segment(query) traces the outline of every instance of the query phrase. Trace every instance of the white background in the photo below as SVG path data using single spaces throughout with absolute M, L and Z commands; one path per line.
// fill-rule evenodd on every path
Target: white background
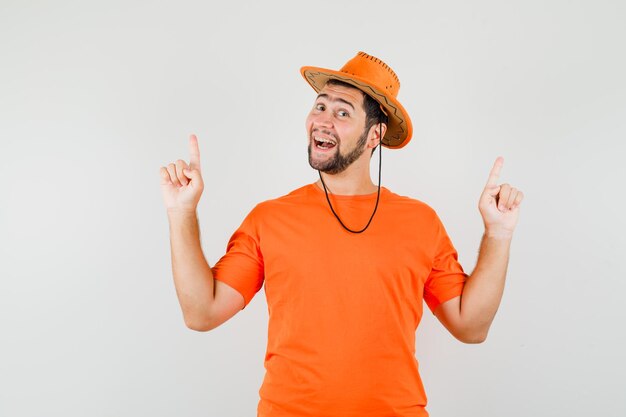
M 624 158 L 626 147 L 626 5 L 620 1 L 406 1 L 233 2 L 1 1 L 0 6 L 0 297 L 0 416 L 255 416 L 262 378 L 267 326 L 267 303 L 262 289 L 247 308 L 213 331 L 201 334 L 185 328 L 171 277 L 168 225 L 159 186 L 159 167 L 180 158 L 188 160 L 188 134 L 198 134 L 206 187 L 199 208 L 203 250 L 211 266 L 224 252 L 228 238 L 251 208 L 260 201 L 279 196 L 318 178 L 307 162 L 304 120 L 316 95 L 298 73 L 303 64 L 338 69 L 360 50 L 381 58 L 395 70 L 402 83 L 398 97 L 412 116 L 415 137 L 403 150 L 383 151 L 383 186 L 426 202 L 440 214 L 468 274 L 474 268 L 483 225 L 476 205 L 496 156 L 505 157 L 501 178 L 526 194 L 513 243 L 504 297 L 485 344 L 465 345 L 453 338 L 427 309 L 417 333 L 417 354 L 432 416 L 625 416 L 624 304 L 625 279 Z

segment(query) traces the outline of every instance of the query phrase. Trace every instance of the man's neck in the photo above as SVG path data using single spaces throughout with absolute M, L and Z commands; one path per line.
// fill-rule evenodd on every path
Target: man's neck
M 350 168 L 357 168 L 355 167 L 350 167 L 341 173 L 333 175 L 327 174 L 322 172 L 321 174 L 327 189 L 330 194 L 343 195 L 358 195 L 369 194 L 377 192 L 378 186 L 373 183 L 370 178 L 369 169 L 365 170 L 350 170 Z M 324 190 L 322 182 L 319 180 L 315 183 L 320 189 Z

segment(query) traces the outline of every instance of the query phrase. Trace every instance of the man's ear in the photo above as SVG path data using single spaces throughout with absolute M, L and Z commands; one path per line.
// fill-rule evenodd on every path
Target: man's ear
M 380 142 L 381 137 L 384 137 L 386 133 L 387 127 L 386 123 L 376 123 L 371 126 L 368 135 L 368 148 L 373 148 L 377 146 Z

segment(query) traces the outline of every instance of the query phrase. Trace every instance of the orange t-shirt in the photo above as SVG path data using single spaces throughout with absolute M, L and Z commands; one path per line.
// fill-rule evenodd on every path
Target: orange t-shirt
M 415 333 L 423 312 L 423 299 L 432 312 L 441 303 L 461 294 L 467 277 L 457 259 L 457 253 L 435 211 L 423 202 L 396 194 L 381 186 L 378 209 L 370 225 L 363 233 L 354 234 L 343 229 L 330 210 L 323 191 L 316 184 L 309 184 L 279 198 L 259 203 L 248 215 L 229 241 L 226 253 L 212 269 L 215 279 L 225 282 L 241 293 L 247 305 L 264 284 L 269 313 L 268 340 L 264 364 L 266 372 L 259 394 L 258 417 L 381 417 L 385 416 L 418 417 L 429 416 L 425 408 L 427 400 L 415 356 Z M 376 193 L 366 195 L 346 196 L 329 194 L 333 207 L 346 226 L 359 231 L 369 220 L 376 201 Z

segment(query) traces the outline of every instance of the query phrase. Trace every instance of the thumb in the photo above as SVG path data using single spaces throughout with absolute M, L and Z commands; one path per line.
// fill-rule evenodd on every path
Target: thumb
M 495 198 L 498 194 L 500 192 L 501 186 L 492 186 L 490 187 L 486 187 L 483 194 L 484 197 L 491 197 Z
M 196 183 L 201 184 L 202 180 L 200 172 L 198 169 L 193 169 L 185 168 L 182 173 Z
M 494 187 L 489 187 L 487 190 L 489 194 L 490 195 L 494 196 L 498 194 L 501 188 L 501 186 L 492 186 Z

